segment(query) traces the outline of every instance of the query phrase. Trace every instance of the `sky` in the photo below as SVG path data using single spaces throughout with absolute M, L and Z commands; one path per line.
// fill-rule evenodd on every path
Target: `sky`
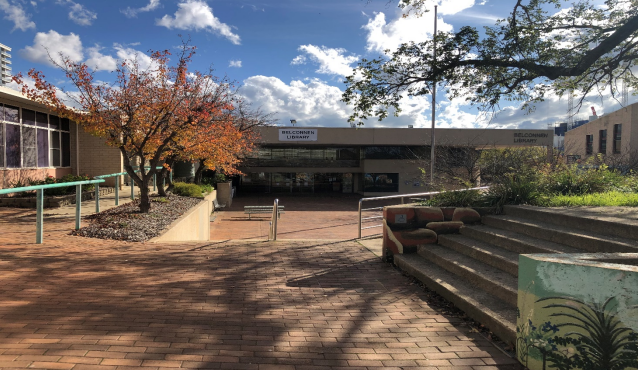
M 198 49 L 190 68 L 207 72 L 212 65 L 217 76 L 226 76 L 236 83 L 243 98 L 266 113 L 274 113 L 279 125 L 288 125 L 293 118 L 297 126 L 314 127 L 349 127 L 347 120 L 353 108 L 340 101 L 345 79 L 361 58 L 376 58 L 386 50 L 395 50 L 402 42 L 430 40 L 434 29 L 434 17 L 432 11 L 420 17 L 403 15 L 397 0 L 111 0 L 107 1 L 57 0 L 0 0 L 0 43 L 11 48 L 13 75 L 34 68 L 43 72 L 49 82 L 69 91 L 74 90 L 48 58 L 62 53 L 96 70 L 96 80 L 111 81 L 118 61 L 135 57 L 142 62 L 148 59 L 149 50 L 177 50 L 185 37 Z M 505 128 L 544 129 L 553 124 L 567 121 L 567 100 L 551 96 L 546 101 L 537 105 L 534 113 L 526 114 L 514 103 L 503 104 L 501 112 L 490 121 L 475 108 L 460 100 L 447 101 L 441 89 L 436 106 L 436 128 Z M 506 18 L 514 3 L 512 0 L 432 0 L 439 4 L 437 30 L 451 31 L 467 25 L 479 28 L 491 25 L 499 18 Z M 400 117 L 391 116 L 380 122 L 375 119 L 368 120 L 363 127 L 431 127 L 431 101 L 429 95 L 402 101 Z M 591 114 L 589 107 L 594 106 L 599 115 L 619 109 L 619 103 L 606 97 L 590 96 L 574 119 L 585 119 Z

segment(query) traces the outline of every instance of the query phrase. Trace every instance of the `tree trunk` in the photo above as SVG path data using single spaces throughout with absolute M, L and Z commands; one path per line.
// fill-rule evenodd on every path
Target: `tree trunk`
M 200 159 L 199 161 L 199 165 L 195 173 L 194 182 L 196 184 L 200 185 L 202 181 L 203 173 L 203 172 L 206 168 L 205 161 L 205 159 Z
M 151 207 L 150 194 L 150 190 L 148 184 L 149 180 L 151 176 L 147 175 L 142 177 L 142 183 L 140 187 L 140 212 L 144 213 L 148 213 L 150 211 Z
M 159 196 L 166 197 L 167 195 L 164 185 L 168 176 L 168 169 L 164 166 L 161 171 L 159 173 L 157 187 Z

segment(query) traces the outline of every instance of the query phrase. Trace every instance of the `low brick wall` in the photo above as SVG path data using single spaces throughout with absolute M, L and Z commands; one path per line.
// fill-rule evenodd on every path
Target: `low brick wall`
M 0 207 L 31 208 L 36 209 L 36 196 L 30 197 L 4 197 L 0 198 Z M 76 202 L 76 194 L 69 194 L 71 195 L 57 196 L 44 196 L 44 208 L 56 208 L 77 203 Z M 95 199 L 95 191 L 82 192 L 82 199 L 83 201 Z M 102 196 L 114 193 L 115 188 L 111 187 L 100 187 L 100 195 Z

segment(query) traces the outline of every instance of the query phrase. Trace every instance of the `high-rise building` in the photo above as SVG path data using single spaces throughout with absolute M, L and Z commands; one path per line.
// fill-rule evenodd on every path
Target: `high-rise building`
M 9 47 L 2 44 L 0 44 L 0 85 L 5 85 L 11 82 L 11 60 L 10 62 L 11 54 L 8 53 L 12 50 Z

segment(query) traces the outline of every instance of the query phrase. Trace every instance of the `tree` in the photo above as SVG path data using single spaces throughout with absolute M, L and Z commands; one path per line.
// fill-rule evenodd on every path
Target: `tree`
M 107 144 L 119 148 L 124 158 L 124 168 L 130 177 L 140 189 L 140 212 L 150 211 L 149 183 L 168 155 L 175 152 L 175 143 L 193 142 L 212 146 L 221 145 L 227 137 L 217 131 L 227 129 L 228 125 L 216 127 L 232 111 L 234 96 L 231 86 L 226 79 L 219 80 L 210 73 L 189 72 L 188 67 L 196 48 L 184 42 L 173 66 L 169 65 L 169 50 L 152 52 L 150 67 L 143 67 L 137 59 L 123 61 L 116 69 L 116 80 L 111 84 L 97 81 L 86 64 L 73 62 L 67 57 L 63 57 L 59 65 L 78 92 L 61 94 L 55 86 L 47 82 L 43 73 L 32 69 L 28 74 L 35 82 L 35 88 L 29 88 L 20 74 L 14 78 L 22 87 L 22 91 L 31 99 L 47 106 L 59 115 L 70 119 L 83 126 L 87 132 L 106 139 Z M 134 171 L 134 158 L 139 159 L 140 171 Z
M 434 41 L 402 44 L 395 52 L 386 51 L 386 55 L 372 60 L 362 59 L 352 76 L 346 78 L 347 87 L 342 100 L 355 106 L 349 121 L 363 124 L 363 119 L 376 115 L 381 120 L 387 117 L 389 109 L 400 112 L 399 101 L 405 96 L 430 95 L 435 81 L 445 81 L 448 98 L 462 98 L 484 109 L 495 109 L 502 99 L 524 101 L 523 108 L 530 113 L 533 109 L 533 103 L 542 101 L 548 92 L 554 92 L 561 96 L 569 91 L 577 91 L 580 97 L 577 108 L 581 106 L 586 94 L 610 89 L 613 97 L 619 94 L 621 80 L 634 90 L 638 87 L 638 79 L 631 72 L 638 58 L 638 0 L 606 0 L 604 6 L 598 6 L 587 0 L 579 0 L 572 4 L 564 0 L 516 0 L 510 16 L 497 22 L 494 27 L 486 27 L 483 35 L 473 27 L 463 27 L 456 32 L 439 33 Z M 425 11 L 426 0 L 401 0 L 401 4 L 419 14 Z M 432 57 L 436 47 L 437 59 Z M 550 14 L 552 8 L 557 12 Z

